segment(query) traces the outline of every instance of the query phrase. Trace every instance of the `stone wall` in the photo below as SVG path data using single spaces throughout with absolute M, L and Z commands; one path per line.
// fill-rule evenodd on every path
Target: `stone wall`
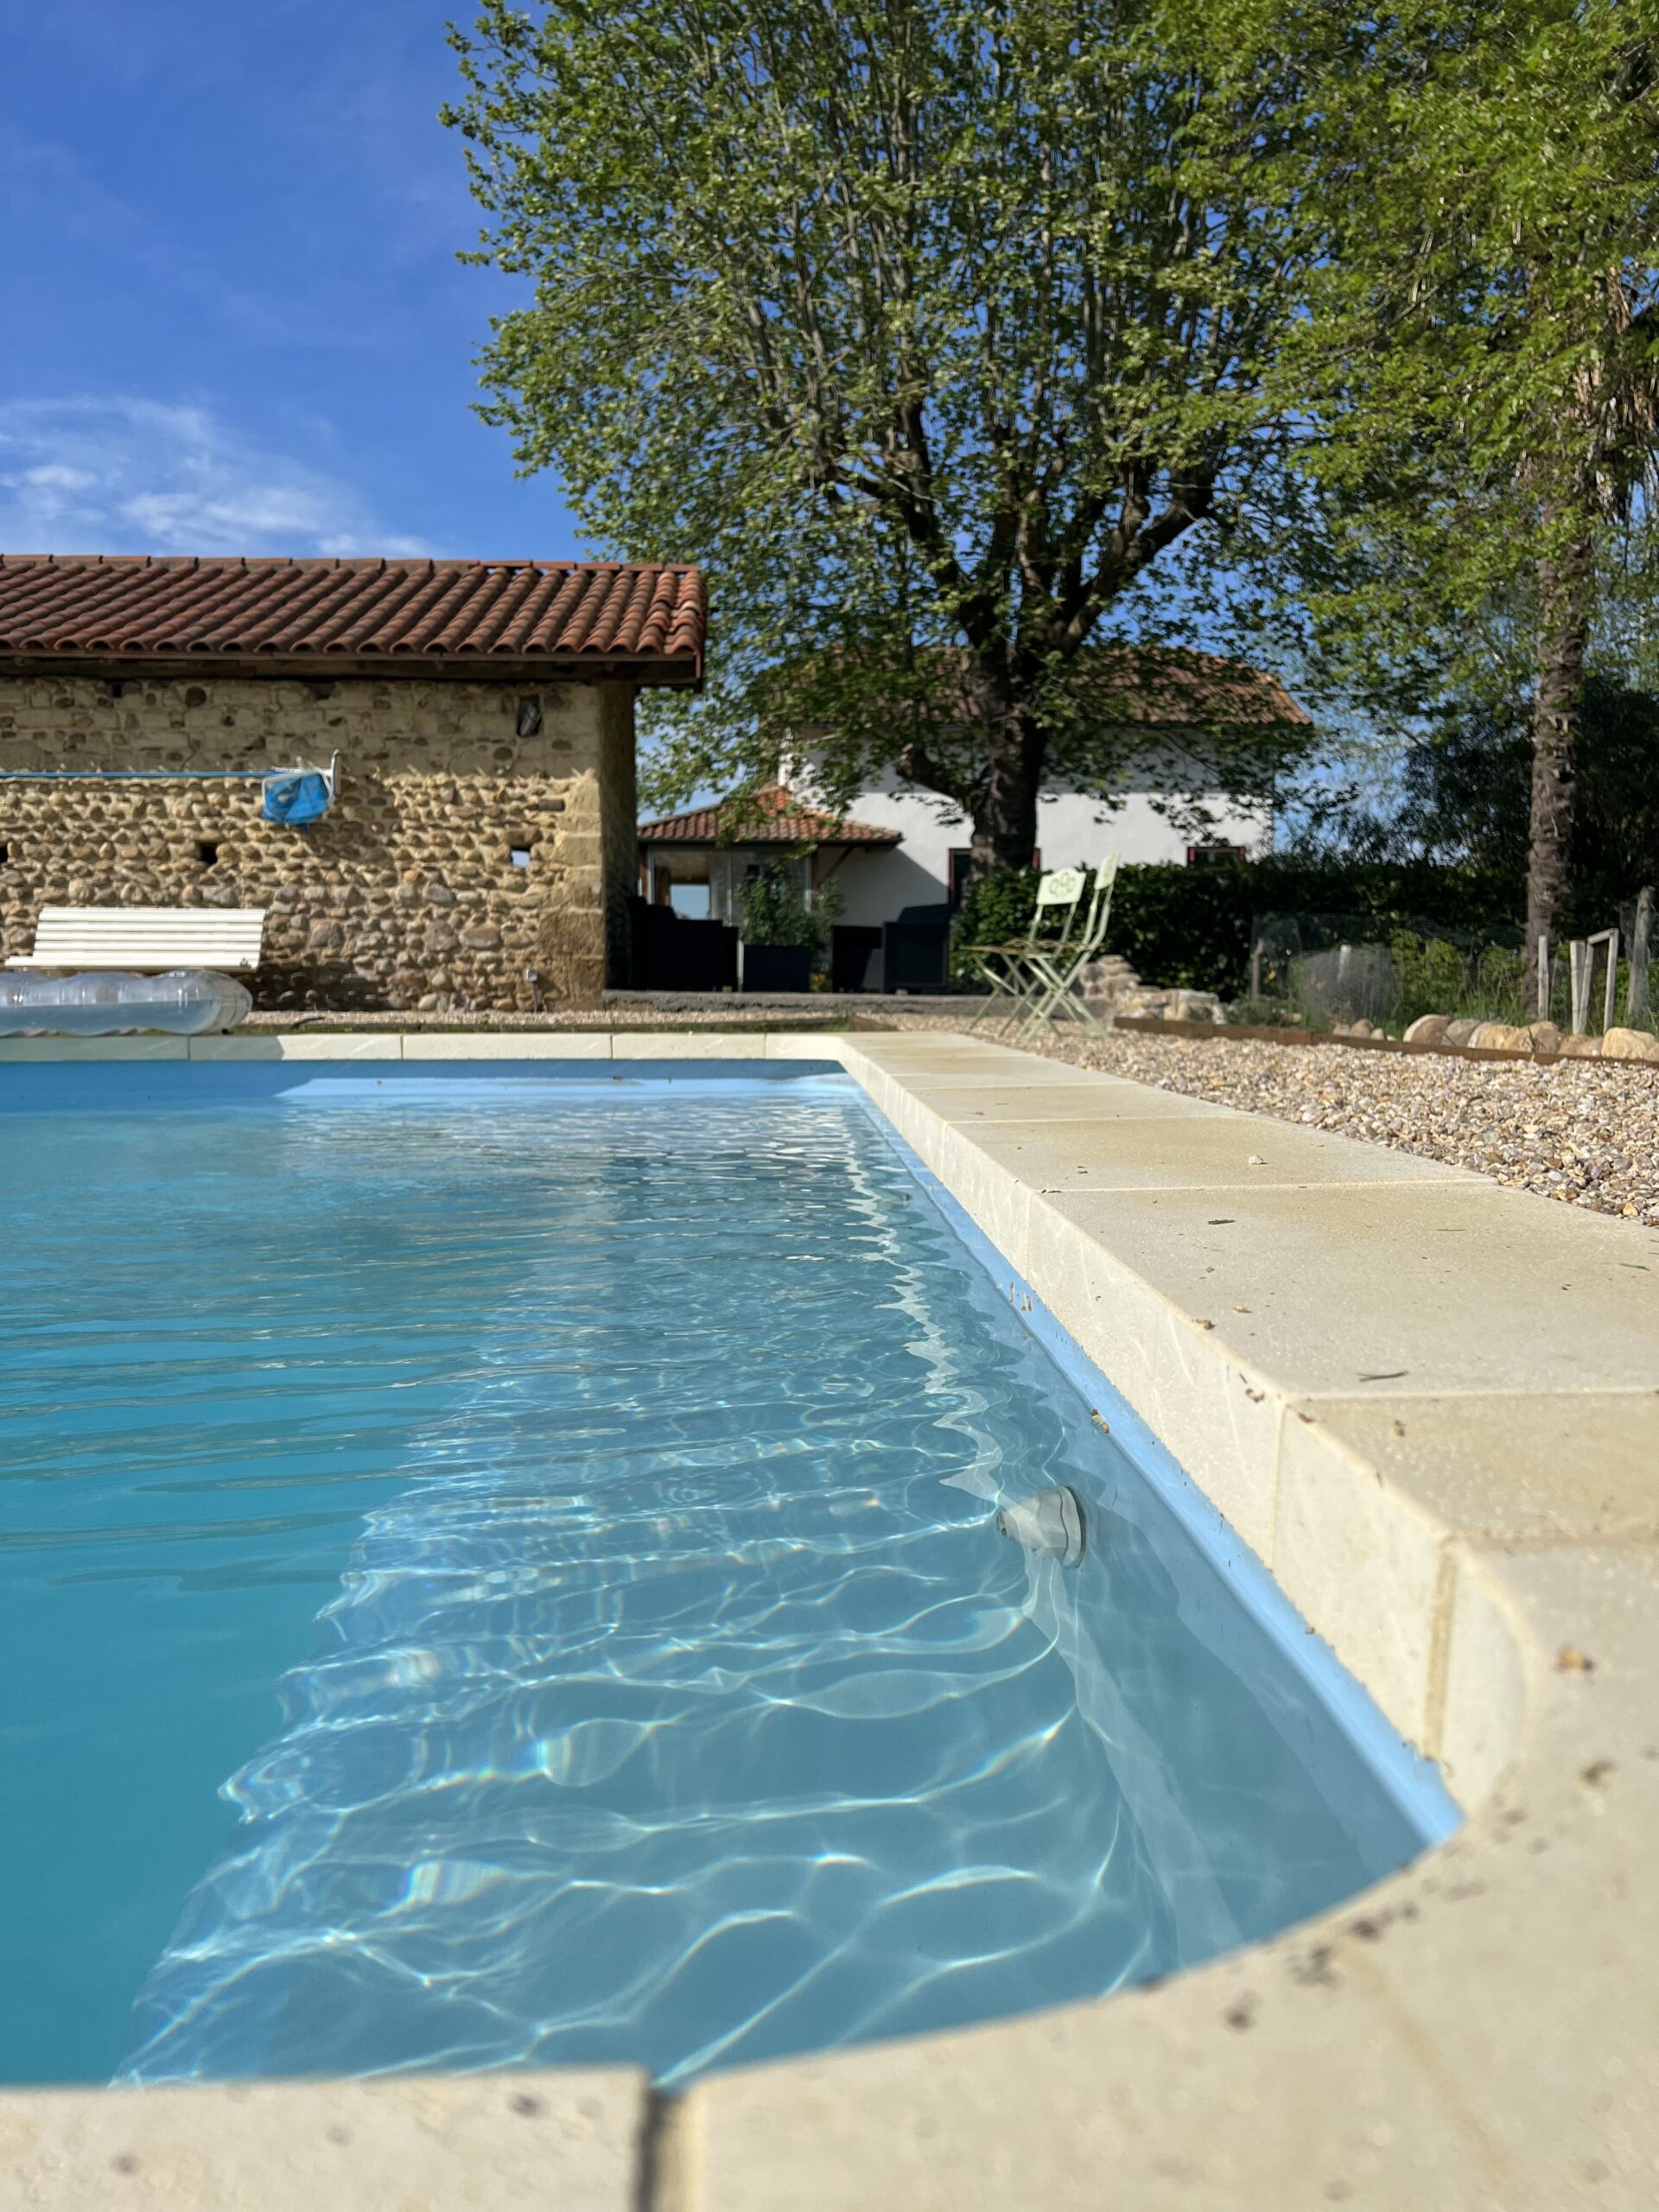
M 265 962 L 252 985 L 257 1004 L 468 1011 L 594 1003 L 609 972 L 626 979 L 626 899 L 635 880 L 632 688 L 625 684 L 494 685 L 418 677 L 314 683 L 274 678 L 102 681 L 92 677 L 0 677 L 0 769 L 271 770 L 340 760 L 337 798 L 327 817 L 305 830 L 263 822 L 257 782 L 177 779 L 0 783 L 0 953 L 28 952 L 41 905 L 265 906 Z M 539 733 L 518 735 L 521 704 L 534 697 L 542 709 Z

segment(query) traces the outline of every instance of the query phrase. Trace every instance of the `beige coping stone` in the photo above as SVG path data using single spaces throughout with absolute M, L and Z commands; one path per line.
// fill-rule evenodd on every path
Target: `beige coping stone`
M 640 1030 L 617 1030 L 611 1032 L 611 1055 L 613 1059 L 759 1059 L 766 1058 L 764 1032 L 697 1030 L 660 1032 Z
M 13 2093 L 0 2096 L 0 2203 L 8 2212 L 638 2212 L 646 2095 L 643 2076 L 631 2069 L 220 2087 Z
M 247 1062 L 399 1059 L 403 1057 L 404 1039 L 398 1032 L 322 1032 L 267 1034 L 204 1035 L 188 1039 L 190 1059 L 208 1062 Z
M 912 1078 L 881 1070 L 873 1080 L 904 1085 L 907 1093 L 944 1119 L 970 1127 L 985 1124 L 988 1133 L 1006 1134 L 1007 1128 L 1050 1121 L 1164 1120 L 1184 1121 L 1225 1116 L 1233 1109 L 1179 1093 L 1159 1090 L 1111 1077 L 1090 1086 L 1072 1082 L 1024 1086 L 1001 1081 L 988 1085 L 971 1079 Z
M 556 1033 L 549 1032 L 489 1033 L 406 1032 L 402 1034 L 403 1057 L 405 1060 L 429 1059 L 447 1060 L 610 1059 L 612 1034 L 607 1031 Z
M 765 1033 L 764 1053 L 767 1059 L 791 1060 L 829 1060 L 840 1064 L 845 1057 L 845 1041 L 839 1033 L 818 1032 L 769 1032 Z
M 1126 1112 L 1084 1119 L 957 1124 L 988 1157 L 1050 1192 L 1087 1192 L 1104 1187 L 1261 1188 L 1288 1184 L 1461 1180 L 1458 1170 L 1430 1160 L 1281 1124 L 1269 1135 L 1255 1116 L 1226 1111 L 1195 1117 L 1154 1117 L 1148 1124 Z
M 932 1059 L 902 1059 L 891 1053 L 872 1053 L 863 1038 L 847 1038 L 847 1044 L 867 1065 L 940 1090 L 983 1090 L 999 1084 L 1012 1084 L 1021 1090 L 1096 1090 L 1103 1082 L 1122 1082 L 1122 1075 L 1097 1075 L 1092 1068 L 1074 1068 L 1065 1059 L 1033 1059 L 1027 1068 L 1016 1067 L 1010 1054 L 998 1059 L 979 1059 L 988 1046 L 938 1055 Z
M 1328 1436 L 1385 1483 L 1408 1483 L 1435 1516 L 1475 1541 L 1531 1547 L 1568 1541 L 1659 1542 L 1659 1390 L 1639 1386 L 1590 1392 L 1466 1393 L 1422 1397 L 1390 1391 L 1387 1396 L 1311 1396 L 1293 1402 L 1290 1411 L 1311 1417 L 1287 1424 L 1283 1469 L 1288 1469 L 1312 1436 Z M 1433 1454 L 1426 1456 L 1421 1440 L 1426 1427 L 1433 1435 Z
M 1397 1182 L 1229 1188 L 1224 1205 L 1212 1189 L 1120 1190 L 1097 1196 L 1068 1192 L 1037 1199 L 1033 1215 L 1033 1285 L 1046 1297 L 1046 1280 L 1074 1311 L 1089 1298 L 1076 1273 L 1078 1257 L 1099 1253 L 1175 1309 L 1211 1320 L 1212 1344 L 1293 1395 L 1467 1391 L 1618 1389 L 1659 1382 L 1659 1275 L 1627 1264 L 1659 1249 L 1624 1222 L 1569 1211 L 1454 1171 Z M 1046 1248 L 1036 1234 L 1039 1211 L 1052 1232 Z
M 94 1039 L 61 1038 L 0 1038 L 0 1067 L 8 1063 L 92 1062 L 182 1060 L 188 1058 L 188 1038 L 162 1034 Z

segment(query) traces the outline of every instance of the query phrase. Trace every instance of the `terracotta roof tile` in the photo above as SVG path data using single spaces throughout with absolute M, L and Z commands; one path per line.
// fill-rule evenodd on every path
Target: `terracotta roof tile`
M 1116 645 L 1086 655 L 1079 668 L 1088 689 L 1119 723 L 1131 726 L 1232 727 L 1310 726 L 1311 718 L 1274 675 L 1242 662 L 1185 647 Z
M 1311 718 L 1274 675 L 1244 663 L 1185 646 L 1110 643 L 1084 648 L 1074 669 L 1078 699 L 1104 727 L 1185 729 L 1193 730 L 1310 726 Z M 978 709 L 966 681 L 968 654 L 963 647 L 924 648 L 917 656 L 918 672 L 932 677 L 932 704 L 969 728 Z M 873 670 L 867 681 L 880 682 Z
M 535 673 L 537 664 L 568 674 L 601 669 L 646 682 L 690 683 L 701 680 L 707 611 L 703 577 L 695 567 L 651 564 L 353 559 L 251 559 L 141 556 L 0 556 L 0 667 L 117 661 L 188 664 L 297 663 L 319 669 L 366 664 L 377 672 Z
M 785 787 L 774 785 L 753 793 L 746 802 L 731 800 L 639 824 L 639 840 L 650 843 L 718 843 L 725 838 L 745 846 L 769 842 L 897 845 L 901 833 L 812 809 L 796 800 Z

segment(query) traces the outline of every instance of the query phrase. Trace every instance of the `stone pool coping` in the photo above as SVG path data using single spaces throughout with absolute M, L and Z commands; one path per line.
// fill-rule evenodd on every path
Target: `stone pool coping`
M 0 1059 L 770 1058 L 837 1060 L 1215 1502 L 1411 1742 L 1438 1759 L 1470 1819 L 1453 1839 L 1343 1909 L 1164 1984 L 1012 2021 L 738 2071 L 664 2099 L 625 2069 L 165 2090 L 13 2092 L 0 2097 L 0 2198 L 49 2209 L 135 2203 L 362 2212 L 544 2207 L 562 2212 L 1300 2212 L 1338 2203 L 1434 2212 L 1651 2207 L 1659 2193 L 1659 1247 L 1619 1223 L 1570 1211 L 1459 1170 L 952 1034 L 626 1032 L 7 1041 Z

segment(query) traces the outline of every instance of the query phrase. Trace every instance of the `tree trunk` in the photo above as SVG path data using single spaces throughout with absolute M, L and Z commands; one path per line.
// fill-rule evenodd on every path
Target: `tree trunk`
M 988 767 L 972 808 L 969 880 L 976 880 L 995 868 L 1030 868 L 1038 841 L 1038 807 L 1047 749 L 1046 734 L 1036 715 L 1006 695 L 988 702 Z
M 970 851 L 969 876 L 971 881 L 998 868 L 1029 868 L 1037 845 L 1038 785 L 1018 755 L 992 760 L 982 799 L 974 811 Z
M 1582 712 L 1593 559 L 1593 543 L 1587 532 L 1547 552 L 1539 565 L 1538 677 L 1532 724 L 1532 763 L 1526 929 L 1528 1003 L 1536 1003 L 1539 939 L 1557 939 L 1567 891 L 1573 806 L 1575 757 Z M 1560 510 L 1551 509 L 1543 517 L 1546 531 L 1560 524 Z

